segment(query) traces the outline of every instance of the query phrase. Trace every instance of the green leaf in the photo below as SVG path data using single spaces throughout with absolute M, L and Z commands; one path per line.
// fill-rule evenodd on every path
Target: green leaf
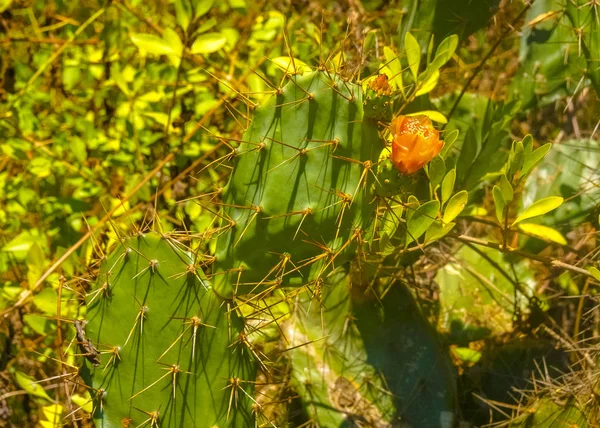
M 471 349 L 466 347 L 451 347 L 452 351 L 455 356 L 459 359 L 464 362 L 471 363 L 476 363 L 482 358 L 482 353 L 476 350 Z
M 414 113 L 406 114 L 406 116 L 411 116 L 424 115 L 430 118 L 432 121 L 444 124 L 448 123 L 447 122 L 447 118 L 441 113 L 437 111 L 433 110 L 422 110 L 424 111 L 419 111 Z
M 522 213 L 518 216 L 516 220 L 512 223 L 511 227 L 524 220 L 545 214 L 559 207 L 563 203 L 564 199 L 562 197 L 552 196 L 535 202 L 530 206 Z
M 435 220 L 439 210 L 439 201 L 429 201 L 422 205 L 414 211 L 413 215 L 407 220 L 407 230 L 408 228 L 407 244 L 421 237 Z
M 512 187 L 505 174 L 501 174 L 500 182 L 499 186 L 505 203 L 508 203 L 513 200 L 514 195 L 514 191 Z
M 474 129 L 471 126 L 466 133 L 457 163 L 456 167 L 458 176 L 462 177 L 464 178 L 468 172 L 476 157 L 478 148 Z
M 456 141 L 459 134 L 459 131 L 460 130 L 456 129 L 449 132 L 446 135 L 444 139 L 444 144 L 440 152 L 440 156 L 445 159 L 446 159 L 450 150 Z
M 495 205 L 495 209 L 497 218 L 500 224 L 504 224 L 504 209 L 506 205 L 502 192 L 499 186 L 495 185 L 493 188 L 493 197 Z
M 512 157 L 510 163 L 509 172 L 509 176 L 512 177 L 519 171 L 520 171 L 524 163 L 524 147 L 522 142 L 518 140 L 513 146 Z
M 390 47 L 384 46 L 383 50 L 384 54 L 385 61 L 385 65 L 382 69 L 382 72 L 388 76 L 388 83 L 395 89 L 399 89 L 403 90 L 402 69 L 400 61 L 397 55 Z
M 434 191 L 437 187 L 442 181 L 446 172 L 446 168 L 444 160 L 441 157 L 437 156 L 432 159 L 428 166 L 428 169 L 431 187 Z
M 404 43 L 405 48 L 409 67 L 415 81 L 417 80 L 420 63 L 421 50 L 418 42 L 414 36 L 408 31 L 405 36 Z
M 441 189 L 442 207 L 449 198 L 450 198 L 454 189 L 455 182 L 456 178 L 456 169 L 453 169 L 448 172 L 443 180 Z
M 0 13 L 3 12 L 9 8 L 12 2 L 12 0 L 0 0 Z
M 173 51 L 173 55 L 168 55 L 169 59 L 174 66 L 178 67 L 181 60 L 182 53 L 184 48 L 183 43 L 180 38 L 176 31 L 170 28 L 166 28 L 163 33 L 163 40 L 170 46 Z
M 176 53 L 171 45 L 163 39 L 155 35 L 142 33 L 135 33 L 130 36 L 132 42 L 137 46 L 139 50 L 152 54 L 159 55 L 172 55 Z
M 191 6 L 189 0 L 175 0 L 175 4 L 176 20 L 177 24 L 186 32 L 190 24 L 191 16 Z
M 529 223 L 519 223 L 519 229 L 531 235 L 563 245 L 567 245 L 567 241 L 561 233 L 555 229 L 547 226 L 537 224 Z
M 550 150 L 552 147 L 552 143 L 547 143 L 534 151 L 525 158 L 522 169 L 521 178 L 525 177 L 529 173 L 535 168 L 535 167 L 544 157 Z
M 81 408 L 84 411 L 88 413 L 93 413 L 93 401 L 90 393 L 86 389 L 82 395 L 78 394 L 73 394 L 71 397 L 71 401 Z
M 589 267 L 588 270 L 593 277 L 598 281 L 600 281 L 600 270 L 595 267 Z
M 425 243 L 428 243 L 432 241 L 437 240 L 443 237 L 449 233 L 453 228 L 456 224 L 452 222 L 446 224 L 442 224 L 442 223 L 438 221 L 434 221 L 431 225 L 427 230 L 425 237 Z
M 304 62 L 296 58 L 292 61 L 289 56 L 283 56 L 272 59 L 272 62 L 280 68 L 284 73 L 289 74 L 305 74 L 311 72 L 311 67 Z
M 16 371 L 15 374 L 16 381 L 19 386 L 30 395 L 52 401 L 52 400 L 40 384 L 36 383 L 36 379 L 23 373 L 19 371 Z
M 466 190 L 462 190 L 454 195 L 449 201 L 445 211 L 442 219 L 444 223 L 450 223 L 462 212 L 468 201 L 468 193 Z
M 433 61 L 431 65 L 437 67 L 438 69 L 445 64 L 451 59 L 455 52 L 458 45 L 459 39 L 457 35 L 451 35 L 443 40 L 438 47 Z
M 204 15 L 209 12 L 213 5 L 214 1 L 215 0 L 192 0 L 192 4 L 194 11 L 194 16 L 196 19 Z
M 197 38 L 190 49 L 192 54 L 206 54 L 215 52 L 221 49 L 225 44 L 227 40 L 225 36 L 218 32 L 209 33 L 203 34 Z
M 439 70 L 436 70 L 431 73 L 425 73 L 424 79 L 426 80 L 419 82 L 418 89 L 415 95 L 417 97 L 428 93 L 436 87 L 440 76 Z

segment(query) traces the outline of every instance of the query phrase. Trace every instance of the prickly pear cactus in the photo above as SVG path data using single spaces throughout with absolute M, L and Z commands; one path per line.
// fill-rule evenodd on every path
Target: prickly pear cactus
M 453 426 L 456 396 L 454 375 L 448 355 L 442 348 L 434 331 L 421 314 L 412 296 L 402 283 L 394 283 L 383 300 L 366 298 L 363 290 L 353 283 L 351 291 L 348 277 L 343 271 L 324 280 L 320 290 L 311 290 L 321 299 L 315 299 L 309 292 L 296 306 L 284 330 L 288 342 L 292 384 L 302 399 L 305 411 L 317 426 L 337 427 L 350 426 L 368 426 L 384 428 L 398 426 L 431 427 L 449 428 Z
M 317 71 L 301 76 L 292 76 L 287 84 L 256 110 L 253 121 L 236 153 L 236 162 L 229 182 L 223 191 L 223 227 L 227 230 L 219 236 L 213 274 L 215 290 L 224 297 L 280 286 L 299 286 L 315 280 L 353 256 L 374 216 L 372 185 L 378 159 L 384 144 L 379 135 L 376 120 L 366 120 L 363 114 L 362 88 L 326 71 Z
M 101 268 L 97 288 L 87 298 L 88 307 L 85 334 L 100 354 L 100 363 L 96 368 L 87 361 L 81 373 L 95 391 L 95 417 L 98 427 L 149 426 L 174 427 L 247 427 L 253 425 L 251 393 L 255 370 L 243 338 L 244 324 L 228 302 L 217 296 L 202 276 L 193 255 L 175 239 L 155 233 L 150 233 L 125 240 L 109 256 Z

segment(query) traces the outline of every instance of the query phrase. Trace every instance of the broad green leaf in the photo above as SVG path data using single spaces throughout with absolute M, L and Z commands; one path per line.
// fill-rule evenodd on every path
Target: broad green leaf
M 209 12 L 213 5 L 214 1 L 215 0 L 193 0 L 191 1 L 193 8 L 194 12 L 194 16 L 196 19 L 204 15 Z
M 600 270 L 595 267 L 589 267 L 588 270 L 593 277 L 598 281 L 600 281 Z
M 434 221 L 431 225 L 427 230 L 425 237 L 425 243 L 440 239 L 449 233 L 453 228 L 456 224 L 452 222 L 442 225 L 442 223 L 438 221 Z
M 170 28 L 166 28 L 163 34 L 163 38 L 168 45 L 172 48 L 174 54 L 168 56 L 169 60 L 173 66 L 178 67 L 181 61 L 181 57 L 184 49 L 183 43 L 179 37 L 176 31 Z
M 505 202 L 506 203 L 508 203 L 512 201 L 514 196 L 514 191 L 512 187 L 505 174 L 502 174 L 500 180 L 499 186 L 501 191 L 502 191 L 502 195 Z
M 41 335 L 47 335 L 49 332 L 49 320 L 47 317 L 35 314 L 25 314 L 23 317 L 23 321 L 31 328 L 37 333 Z
M 523 164 L 521 178 L 525 177 L 528 173 L 532 171 L 535 166 L 540 162 L 549 151 L 552 147 L 552 143 L 547 143 L 537 149 L 527 156 L 526 156 Z
M 59 404 L 52 404 L 54 405 L 45 406 L 41 409 L 45 417 L 46 421 L 39 421 L 43 428 L 60 428 L 63 426 L 62 419 L 62 414 L 64 410 L 63 406 Z
M 444 160 L 441 157 L 437 156 L 432 159 L 428 166 L 429 177 L 432 190 L 434 191 L 441 182 L 445 175 L 446 169 Z
M 418 42 L 414 36 L 408 31 L 405 36 L 404 43 L 408 64 L 414 79 L 417 80 L 420 63 L 421 50 Z
M 450 200 L 449 200 L 442 219 L 444 223 L 450 223 L 462 212 L 468 201 L 468 193 L 465 189 L 455 194 Z
M 0 0 L 0 13 L 3 12 L 9 8 L 12 2 L 12 0 Z
M 444 124 L 448 123 L 447 122 L 447 118 L 441 113 L 437 111 L 433 110 L 425 110 L 417 112 L 404 115 L 406 116 L 411 116 L 424 115 L 430 118 L 432 121 Z
M 509 173 L 509 177 L 513 177 L 518 171 L 520 171 L 523 166 L 524 162 L 524 147 L 522 142 L 518 140 L 513 146 L 512 157 L 510 163 Z
M 309 73 L 312 71 L 310 66 L 309 66 L 304 62 L 296 58 L 292 61 L 289 56 L 276 57 L 271 61 L 280 68 L 284 73 L 289 74 L 304 74 Z
M 93 401 L 89 391 L 85 390 L 82 395 L 78 394 L 73 394 L 71 397 L 71 401 L 78 406 L 84 411 L 88 413 L 93 413 Z
M 529 223 L 519 223 L 519 229 L 531 235 L 563 245 L 567 245 L 567 241 L 561 233 L 555 229 L 547 226 L 537 224 Z
M 20 371 L 16 371 L 15 374 L 16 381 L 19 386 L 30 395 L 52 401 L 52 400 L 40 384 L 36 383 L 36 379 Z
M 135 33 L 130 36 L 132 41 L 140 50 L 151 54 L 160 55 L 172 55 L 176 54 L 172 46 L 170 46 L 168 42 L 161 38 L 155 35 L 142 33 Z
M 207 54 L 212 53 L 218 51 L 223 48 L 227 40 L 225 36 L 218 32 L 212 32 L 203 34 L 196 39 L 192 46 L 190 50 L 192 54 Z
M 493 197 L 495 205 L 496 216 L 500 224 L 504 224 L 504 209 L 506 205 L 502 192 L 499 186 L 495 185 L 493 188 Z
M 437 69 L 432 74 L 426 74 L 425 80 L 418 83 L 418 89 L 415 95 L 418 96 L 417 97 L 428 93 L 436 87 L 439 79 L 440 73 Z
M 461 149 L 460 154 L 458 158 L 456 169 L 457 169 L 457 176 L 462 178 L 459 182 L 464 181 L 464 178 L 467 174 L 469 169 L 473 163 L 477 155 L 478 147 L 474 129 L 471 127 L 467 130 Z
M 448 172 L 443 180 L 441 189 L 442 207 L 449 198 L 450 198 L 454 189 L 455 182 L 456 178 L 456 169 L 453 169 Z
M 397 55 L 390 47 L 384 46 L 383 50 L 384 54 L 385 61 L 385 65 L 382 69 L 382 72 L 388 76 L 388 83 L 395 89 L 399 89 L 403 90 L 402 69 L 400 61 Z
M 559 207 L 563 203 L 564 199 L 562 197 L 552 196 L 535 202 L 530 206 L 522 213 L 518 216 L 516 220 L 512 223 L 511 227 L 524 220 L 545 214 Z
M 476 350 L 470 348 L 464 347 L 452 347 L 451 349 L 454 355 L 459 359 L 464 362 L 471 363 L 476 363 L 482 358 L 482 353 Z
M 438 69 L 445 64 L 451 59 L 455 52 L 458 45 L 459 40 L 457 35 L 451 35 L 443 40 L 437 48 L 434 60 L 431 65 L 435 65 Z
M 176 20 L 178 25 L 186 32 L 190 24 L 191 14 L 191 5 L 189 0 L 175 0 L 175 4 Z
M 439 201 L 430 201 L 425 203 L 415 210 L 412 216 L 407 221 L 407 228 L 408 232 L 406 240 L 407 244 L 421 237 L 435 220 L 439 210 Z
M 446 159 L 450 150 L 456 141 L 459 134 L 459 130 L 458 129 L 454 129 L 446 134 L 444 140 L 444 144 L 440 152 L 440 156 L 445 159 Z

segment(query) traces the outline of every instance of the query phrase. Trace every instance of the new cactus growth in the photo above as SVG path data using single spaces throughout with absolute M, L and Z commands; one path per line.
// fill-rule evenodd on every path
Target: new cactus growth
M 253 416 L 251 411 L 254 370 L 250 352 L 241 339 L 245 324 L 229 303 L 214 293 L 198 268 L 194 255 L 175 239 L 154 232 L 125 240 L 108 256 L 101 269 L 96 290 L 89 295 L 85 333 L 100 353 L 100 366 L 94 367 L 89 361 L 83 368 L 83 375 L 95 391 L 95 418 L 99 427 L 147 426 L 244 427 L 252 425 Z

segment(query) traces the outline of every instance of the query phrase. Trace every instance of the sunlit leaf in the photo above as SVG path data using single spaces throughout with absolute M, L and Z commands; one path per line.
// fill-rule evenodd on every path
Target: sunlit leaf
M 415 95 L 420 96 L 428 93 L 436 87 L 439 79 L 440 74 L 441 73 L 437 70 L 427 76 L 425 81 L 419 82 L 418 89 Z
M 407 227 L 408 231 L 407 242 L 414 240 L 416 240 L 424 234 L 436 218 L 439 210 L 439 201 L 429 201 L 417 208 L 407 221 Z
M 466 190 L 462 190 L 454 195 L 448 202 L 447 206 L 444 212 L 443 219 L 443 223 L 450 223 L 462 212 L 468 201 L 468 193 Z
M 411 116 L 424 115 L 430 118 L 432 121 L 444 124 L 448 123 L 447 122 L 447 120 L 445 116 L 441 113 L 437 111 L 433 110 L 424 110 L 418 112 L 406 114 L 405 116 Z
M 444 205 L 446 201 L 450 198 L 454 189 L 455 182 L 456 178 L 456 169 L 451 169 L 446 175 L 443 180 L 441 188 L 441 192 L 442 206 Z
M 519 228 L 524 232 L 542 239 L 551 241 L 563 245 L 567 245 L 567 241 L 561 233 L 555 229 L 547 226 L 537 224 L 529 223 L 520 223 Z
M 417 80 L 420 63 L 421 50 L 418 42 L 414 36 L 408 31 L 405 36 L 404 43 L 408 64 L 414 79 Z
M 213 32 L 209 33 L 203 34 L 196 39 L 192 46 L 190 50 L 192 54 L 206 54 L 216 52 L 223 48 L 227 40 L 225 36 L 219 32 Z
M 16 381 L 19 386 L 30 395 L 52 401 L 50 397 L 42 387 L 40 384 L 38 384 L 36 379 L 20 371 L 16 371 L 15 374 Z
M 512 223 L 511 227 L 524 220 L 545 214 L 559 207 L 563 203 L 564 199 L 562 197 L 552 196 L 535 202 L 519 215 L 516 220 Z
M 155 35 L 142 33 L 135 33 L 130 36 L 133 43 L 141 50 L 148 53 L 158 55 L 172 55 L 176 54 L 174 49 L 168 42 L 161 38 Z

